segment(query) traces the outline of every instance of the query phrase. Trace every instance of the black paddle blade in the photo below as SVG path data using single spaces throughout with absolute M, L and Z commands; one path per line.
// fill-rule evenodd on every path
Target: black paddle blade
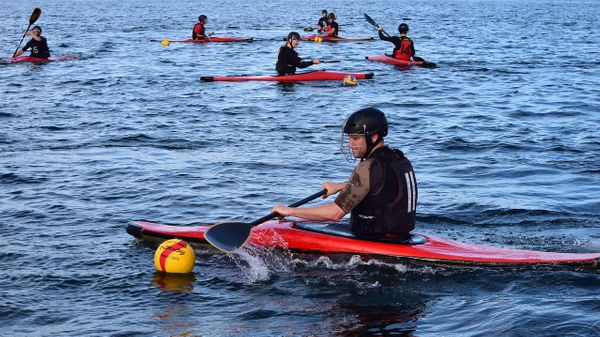
M 200 79 L 201 81 L 210 82 L 214 81 L 214 77 L 210 76 L 204 76 L 206 77 L 201 77 Z
M 219 249 L 228 253 L 233 252 L 243 246 L 248 241 L 252 227 L 252 224 L 237 222 L 222 222 L 214 225 L 207 230 L 204 235 L 206 240 L 212 245 Z
M 37 20 L 41 15 L 41 9 L 39 8 L 35 8 L 32 13 L 29 19 L 29 25 L 31 25 L 37 21 Z
M 367 22 L 376 27 L 380 26 L 370 17 L 370 16 L 365 13 L 364 16 L 367 21 Z

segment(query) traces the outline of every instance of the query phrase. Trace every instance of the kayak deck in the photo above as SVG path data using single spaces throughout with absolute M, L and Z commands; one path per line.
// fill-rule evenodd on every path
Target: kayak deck
M 365 57 L 366 60 L 385 63 L 390 64 L 407 67 L 412 66 L 430 67 L 435 67 L 436 65 L 435 63 L 423 61 L 403 60 L 397 59 L 393 57 L 383 54 L 384 55 L 369 56 Z
M 277 76 L 220 76 L 222 77 L 214 76 L 205 76 L 200 78 L 204 82 L 221 81 L 235 82 L 244 81 L 266 81 L 289 82 L 320 81 L 326 81 L 335 80 L 339 81 L 343 80 L 346 75 L 352 75 L 358 79 L 371 79 L 375 75 L 372 72 L 366 73 L 336 72 L 332 71 L 317 70 L 317 71 L 306 72 L 293 75 Z
M 324 41 L 330 41 L 334 42 L 341 41 L 362 41 L 373 40 L 373 37 L 335 37 L 331 36 L 313 35 L 308 35 L 310 36 L 301 37 L 301 40 L 308 41 L 314 41 L 318 38 L 321 38 L 323 42 Z
M 59 61 L 71 60 L 76 59 L 76 56 L 63 56 L 52 58 L 45 59 L 43 58 L 39 58 L 28 56 L 18 56 L 18 57 L 3 59 L 2 60 L 3 63 L 23 63 L 27 62 L 32 63 L 45 63 Z
M 204 39 L 185 39 L 173 40 L 165 39 L 171 43 L 175 42 L 176 43 L 212 43 L 235 42 L 250 42 L 254 40 L 254 38 L 247 38 L 227 37 L 210 37 L 212 38 Z M 154 42 L 161 42 L 164 40 L 151 40 Z
M 294 252 L 313 253 L 343 253 L 398 258 L 453 265 L 488 266 L 554 265 L 568 265 L 597 268 L 600 262 L 600 253 L 558 253 L 504 248 L 464 243 L 423 234 L 413 234 L 410 242 L 398 243 L 378 242 L 359 239 L 350 232 L 349 226 L 342 223 L 325 223 L 278 221 L 273 220 L 253 228 L 249 242 L 254 245 L 287 249 Z M 127 225 L 127 232 L 133 236 L 144 240 L 158 242 L 172 238 L 180 238 L 192 244 L 207 244 L 204 234 L 211 225 L 184 226 L 168 225 L 141 220 L 132 222 Z

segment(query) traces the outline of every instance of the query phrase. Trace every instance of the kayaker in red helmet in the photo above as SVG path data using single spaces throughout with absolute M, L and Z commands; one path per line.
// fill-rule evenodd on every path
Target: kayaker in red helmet
M 49 59 L 50 55 L 49 49 L 47 43 L 46 38 L 42 36 L 42 28 L 36 25 L 30 30 L 25 33 L 33 38 L 22 48 L 15 53 L 15 57 L 21 56 L 25 51 L 31 48 L 31 52 L 30 57 L 40 58 L 45 59 Z
M 305 61 L 301 59 L 295 49 L 298 45 L 300 41 L 300 34 L 296 32 L 290 32 L 288 36 L 285 44 L 280 48 L 276 65 L 276 70 L 278 73 L 278 75 L 291 75 L 295 74 L 297 68 L 305 68 L 314 64 L 320 64 L 320 59 L 314 59 L 310 61 Z
M 380 25 L 378 28 L 379 32 L 378 33 L 380 39 L 391 42 L 395 45 L 393 52 L 390 56 L 401 60 L 411 60 L 411 58 L 416 61 L 425 61 L 419 57 L 415 57 L 415 51 L 413 42 L 407 35 L 409 28 L 406 23 L 401 23 L 398 28 L 400 36 L 385 36 L 383 33 L 384 27 Z
M 387 120 L 383 112 L 375 108 L 366 108 L 357 111 L 350 115 L 343 126 L 343 139 L 342 146 L 345 153 L 351 154 L 351 157 L 360 159 L 360 163 L 356 166 L 347 182 L 324 182 L 323 187 L 326 191 L 325 197 L 341 192 L 333 202 L 313 207 L 293 208 L 278 204 L 271 210 L 283 216 L 293 216 L 314 221 L 338 221 L 350 212 L 350 223 L 352 231 L 358 236 L 369 240 L 398 242 L 409 239 L 411 231 L 415 228 L 416 206 L 418 191 L 414 172 L 411 164 L 402 151 L 390 148 L 383 143 L 388 131 Z
M 322 10 L 321 13 L 322 16 L 321 17 L 318 21 L 317 26 L 318 27 L 317 31 L 320 33 L 322 33 L 325 28 L 326 28 L 328 19 L 328 11 L 326 10 Z
M 339 26 L 336 21 L 337 18 L 335 13 L 329 13 L 328 15 L 327 26 L 321 32 L 327 35 L 325 36 L 336 37 L 338 36 L 339 29 Z
M 192 35 L 192 39 L 197 40 L 207 39 L 210 34 L 206 34 L 205 31 L 205 27 L 204 27 L 208 20 L 207 16 L 205 15 L 200 15 L 198 19 L 198 23 L 195 24 L 193 28 Z

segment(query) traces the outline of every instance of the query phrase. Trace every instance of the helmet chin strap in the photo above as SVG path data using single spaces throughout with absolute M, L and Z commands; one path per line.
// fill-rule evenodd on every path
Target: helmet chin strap
M 375 146 L 376 146 L 381 142 L 382 138 L 378 133 L 376 133 L 377 137 L 377 140 L 373 143 L 371 140 L 371 136 L 369 136 L 365 135 L 367 147 L 366 148 L 366 154 L 364 158 L 368 158 L 373 150 Z

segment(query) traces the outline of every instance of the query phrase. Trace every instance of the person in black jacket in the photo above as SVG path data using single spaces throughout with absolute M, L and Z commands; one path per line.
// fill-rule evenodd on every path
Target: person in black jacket
M 305 61 L 300 58 L 295 50 L 299 43 L 300 39 L 299 33 L 295 32 L 289 32 L 286 43 L 280 48 L 276 65 L 276 70 L 279 76 L 286 75 L 291 75 L 295 74 L 297 68 L 305 68 L 314 64 L 320 64 L 320 59 L 314 59 L 310 61 Z
M 49 59 L 50 55 L 49 49 L 47 43 L 46 38 L 42 36 L 42 28 L 36 25 L 30 30 L 25 33 L 33 38 L 21 49 L 16 52 L 15 57 L 22 55 L 27 49 L 31 48 L 31 52 L 30 57 L 40 58 L 45 59 Z
M 348 213 L 351 213 L 350 220 L 351 231 L 361 238 L 376 241 L 401 242 L 410 238 L 410 233 L 415 227 L 417 198 L 418 194 L 417 183 L 412 165 L 402 151 L 390 148 L 383 142 L 388 130 L 388 124 L 384 113 L 378 109 L 370 107 L 356 111 L 348 117 L 343 127 L 343 135 L 348 139 L 342 143 L 345 152 L 351 152 L 352 157 L 360 159 L 360 163 L 354 169 L 348 181 L 344 182 L 324 182 L 323 187 L 326 191 L 324 198 L 340 192 L 336 199 L 332 202 L 313 207 L 288 207 L 278 203 L 271 211 L 283 216 L 293 216 L 313 221 L 338 221 Z

